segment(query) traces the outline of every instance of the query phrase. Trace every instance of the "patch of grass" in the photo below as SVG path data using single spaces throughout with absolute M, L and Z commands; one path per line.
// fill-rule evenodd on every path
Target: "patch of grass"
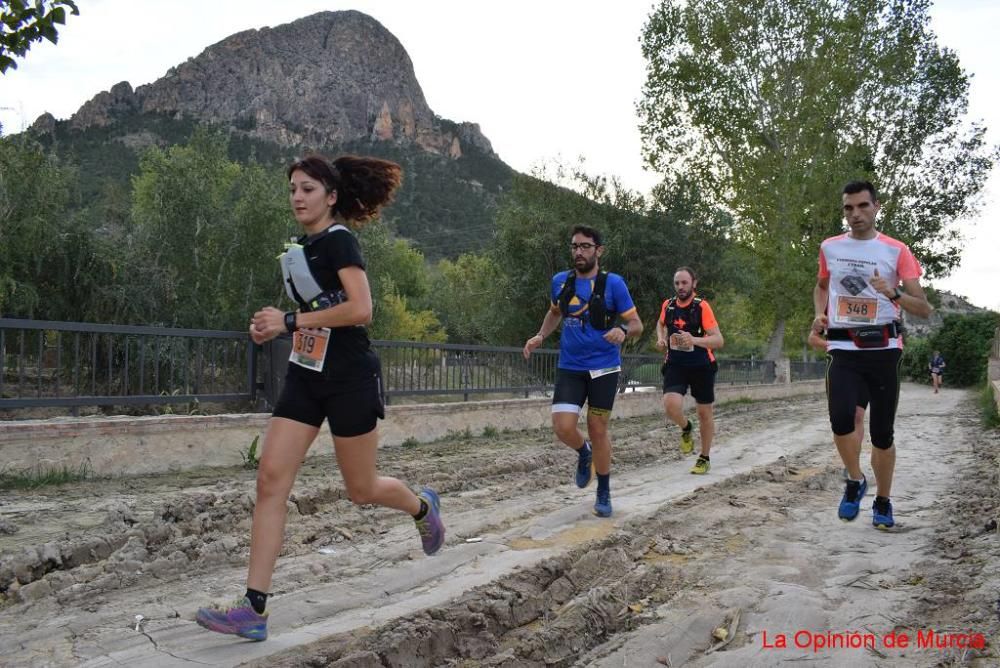
M 56 465 L 49 465 L 39 464 L 31 468 L 16 471 L 0 470 L 0 489 L 35 489 L 50 486 L 54 486 L 83 481 L 94 477 L 89 461 L 75 466 L 66 464 Z
M 984 426 L 990 429 L 995 429 L 1000 428 L 1000 412 L 998 412 L 997 405 L 993 395 L 991 383 L 987 382 L 980 392 L 979 397 L 981 410 Z
M 499 437 L 499 432 L 497 428 L 492 425 L 488 425 L 484 427 L 482 435 L 485 438 L 491 439 L 495 439 Z
M 746 397 L 739 397 L 722 401 L 721 401 L 716 404 L 717 407 L 727 406 L 748 405 L 756 403 L 759 400 Z
M 463 430 L 449 430 L 445 436 L 440 440 L 444 441 L 451 440 L 470 440 L 474 438 L 473 434 L 470 427 L 467 427 Z
M 406 438 L 401 444 L 401 447 L 406 448 L 414 448 L 418 446 L 420 442 L 416 438 L 411 436 Z
M 255 470 L 259 469 L 260 457 L 258 453 L 259 435 L 256 435 L 246 450 L 241 450 L 240 454 L 243 460 L 243 468 L 250 470 Z

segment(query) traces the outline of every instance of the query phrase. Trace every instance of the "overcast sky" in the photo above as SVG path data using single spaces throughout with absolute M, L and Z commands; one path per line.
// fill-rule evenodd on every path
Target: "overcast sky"
M 615 174 L 632 188 L 647 191 L 657 179 L 643 170 L 635 104 L 640 95 L 645 70 L 637 39 L 653 3 L 646 0 L 508 0 L 487 3 L 452 0 L 337 0 L 282 2 L 271 0 L 77 0 L 82 15 L 69 17 L 57 45 L 36 44 L 15 70 L 0 77 L 0 119 L 6 133 L 17 131 L 47 110 L 61 120 L 69 117 L 86 101 L 120 81 L 129 81 L 134 88 L 162 77 L 167 70 L 237 31 L 286 23 L 319 11 L 356 9 L 373 16 L 398 38 L 409 54 L 428 103 L 438 116 L 478 123 L 502 159 L 524 173 L 555 159 L 572 163 L 582 156 L 590 173 Z M 932 26 L 942 44 L 956 50 L 966 71 L 973 74 L 969 116 L 986 121 L 992 143 L 1000 142 L 1000 75 L 994 29 L 1000 22 L 1000 4 L 992 0 L 942 0 L 932 11 Z M 959 270 L 934 285 L 968 297 L 978 305 L 1000 310 L 1000 224 L 1000 170 L 994 170 L 981 216 L 961 224 L 968 240 Z

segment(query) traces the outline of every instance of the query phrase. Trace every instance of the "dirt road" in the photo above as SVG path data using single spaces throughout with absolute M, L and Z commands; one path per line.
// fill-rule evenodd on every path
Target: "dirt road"
M 414 484 L 429 484 L 440 491 L 449 540 L 439 556 L 424 558 L 411 520 L 390 511 L 355 507 L 345 498 L 325 440 L 316 444 L 293 493 L 285 550 L 275 575 L 268 642 L 254 643 L 208 633 L 192 622 L 196 606 L 242 595 L 253 495 L 253 472 L 231 469 L 149 478 L 96 481 L 35 492 L 0 493 L 0 664 L 7 666 L 555 666 L 770 666 L 805 660 L 811 666 L 1000 666 L 1000 536 L 995 528 L 1000 508 L 1000 434 L 981 430 L 973 394 L 953 389 L 934 396 L 927 387 L 905 385 L 897 425 L 898 460 L 894 494 L 898 528 L 879 532 L 870 524 L 871 488 L 858 521 L 843 524 L 835 515 L 843 484 L 821 398 L 722 406 L 718 411 L 719 434 L 709 476 L 689 475 L 692 459 L 679 455 L 676 430 L 657 417 L 614 422 L 613 519 L 592 516 L 593 489 L 579 490 L 572 484 L 573 456 L 546 431 L 468 435 L 380 453 L 382 470 Z M 728 632 L 724 643 L 711 636 L 721 626 Z

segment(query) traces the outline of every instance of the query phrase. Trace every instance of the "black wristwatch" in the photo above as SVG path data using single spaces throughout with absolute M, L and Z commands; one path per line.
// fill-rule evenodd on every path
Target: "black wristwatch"
M 620 324 L 619 323 L 618 328 L 625 334 L 626 338 L 629 334 L 629 330 L 626 324 Z
M 901 298 L 905 294 L 898 286 L 894 288 L 894 292 L 893 296 L 889 298 L 891 302 L 895 302 Z
M 284 318 L 284 322 L 286 330 L 290 333 L 295 331 L 299 328 L 296 323 L 296 318 L 297 314 L 293 311 L 285 312 Z

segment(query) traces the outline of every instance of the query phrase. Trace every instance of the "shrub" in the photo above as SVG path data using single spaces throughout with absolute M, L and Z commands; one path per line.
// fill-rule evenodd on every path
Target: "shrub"
M 1000 315 L 991 311 L 971 314 L 950 314 L 945 316 L 941 328 L 926 338 L 906 339 L 901 369 L 902 376 L 911 380 L 930 382 L 928 364 L 934 351 L 939 349 L 946 363 L 944 374 L 945 384 L 952 386 L 971 386 L 981 384 L 986 378 L 987 360 L 994 335 L 1000 320 Z

